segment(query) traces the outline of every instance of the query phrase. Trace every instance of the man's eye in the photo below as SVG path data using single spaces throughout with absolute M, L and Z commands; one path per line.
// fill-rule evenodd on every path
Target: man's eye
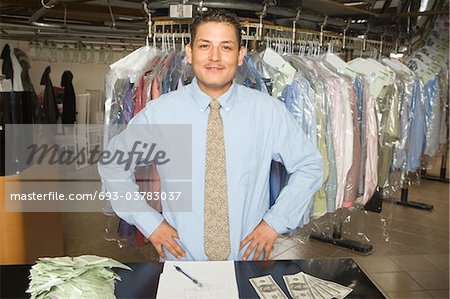
M 209 47 L 208 46 L 207 44 L 203 44 L 199 46 L 201 49 L 205 49 Z
M 222 48 L 224 49 L 222 50 L 229 51 L 233 49 L 229 46 L 223 46 Z

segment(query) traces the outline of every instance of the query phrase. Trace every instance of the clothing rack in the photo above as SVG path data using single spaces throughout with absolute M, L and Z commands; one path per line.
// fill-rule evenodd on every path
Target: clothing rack
M 432 205 L 420 202 L 408 200 L 408 183 L 409 182 L 405 181 L 402 186 L 401 191 L 400 200 L 396 200 L 396 204 L 408 207 L 423 210 L 433 211 L 434 206 Z
M 260 23 L 245 19 L 242 23 L 243 32 L 242 39 L 249 48 L 254 49 L 260 44 L 271 42 L 276 42 L 284 44 L 292 44 L 298 50 L 300 46 L 305 44 L 321 48 L 323 50 L 331 47 L 336 50 L 360 50 L 361 52 L 370 51 L 376 51 L 382 54 L 387 54 L 393 51 L 396 51 L 398 47 L 394 43 L 384 42 L 383 37 L 379 40 L 374 40 L 363 38 L 347 36 L 345 29 L 342 33 L 328 31 L 324 31 L 322 26 L 320 31 L 300 29 L 269 24 L 265 22 Z M 184 38 L 190 39 L 190 20 L 167 20 L 163 21 L 153 20 L 151 29 L 153 34 L 151 35 L 155 43 L 160 43 L 164 38 L 169 39 L 175 39 L 179 41 Z
M 422 172 L 422 178 L 428 180 L 441 182 L 449 184 L 448 183 L 450 182 L 449 178 L 446 178 L 446 174 L 447 170 L 446 165 L 447 165 L 448 157 L 447 158 L 448 145 L 447 148 L 446 152 L 442 155 L 441 164 L 440 173 L 439 177 L 435 176 L 427 175 L 427 173 L 426 169 L 423 169 Z
M 387 54 L 391 52 L 397 52 L 399 46 L 390 42 L 385 42 L 382 37 L 378 40 L 349 36 L 346 29 L 341 32 L 334 32 L 323 30 L 323 25 L 321 31 L 303 29 L 295 27 L 295 20 L 292 27 L 287 27 L 274 25 L 266 21 L 256 22 L 252 19 L 248 20 L 244 18 L 242 25 L 244 32 L 242 39 L 250 49 L 254 49 L 260 44 L 267 42 L 293 43 L 297 49 L 306 42 L 310 44 L 323 49 L 328 49 L 331 45 L 335 51 L 349 51 L 358 50 L 362 52 L 369 51 L 376 51 L 380 53 Z M 107 37 L 101 39 L 87 34 L 81 39 L 70 33 L 67 33 L 63 36 L 59 36 L 43 33 L 31 36 L 28 39 L 37 45 L 40 43 L 49 43 L 59 50 L 63 49 L 69 45 L 71 49 L 76 47 L 89 46 L 96 51 L 100 51 L 103 45 L 111 45 L 114 51 L 123 51 L 130 47 L 134 49 L 143 45 L 142 41 L 149 43 L 153 41 L 160 43 L 162 38 L 175 39 L 179 45 L 183 38 L 190 39 L 190 30 L 191 20 L 182 19 L 178 20 L 157 20 L 157 18 L 152 19 L 152 10 L 147 11 L 148 19 L 147 24 L 148 30 L 145 38 L 133 36 L 129 30 L 122 33 L 128 37 L 125 39 L 111 39 Z
M 333 231 L 332 236 L 327 236 L 323 234 L 319 233 L 312 233 L 309 238 L 319 241 L 342 247 L 363 254 L 367 255 L 371 254 L 373 249 L 373 245 L 366 243 L 353 240 L 349 239 L 342 239 L 342 230 L 343 222 L 341 218 L 340 223 L 333 226 Z M 376 190 L 373 195 L 371 199 L 364 205 L 364 210 L 377 213 L 381 213 L 383 200 L 379 191 L 380 190 Z
M 448 143 L 449 134 L 448 127 L 447 129 L 447 141 L 441 161 L 440 173 L 439 177 L 427 175 L 427 173 L 426 169 L 422 169 L 421 176 L 423 179 L 441 182 L 449 184 L 449 178 L 446 178 L 447 166 L 448 161 L 449 141 Z

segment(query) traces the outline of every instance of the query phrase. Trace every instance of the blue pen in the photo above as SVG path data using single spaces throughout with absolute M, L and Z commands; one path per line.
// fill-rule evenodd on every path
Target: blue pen
M 175 269 L 179 272 L 180 272 L 186 276 L 188 278 L 194 283 L 200 287 L 204 286 L 196 279 L 195 279 L 182 270 L 179 266 L 174 265 Z

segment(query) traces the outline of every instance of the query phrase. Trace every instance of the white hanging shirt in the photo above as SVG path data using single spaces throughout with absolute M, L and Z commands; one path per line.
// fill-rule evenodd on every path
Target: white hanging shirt
M 19 62 L 14 53 L 14 48 L 10 45 L 9 44 L 10 50 L 10 56 L 12 64 L 13 70 L 13 91 L 18 91 L 16 92 L 24 91 L 21 75 L 22 73 L 22 68 Z

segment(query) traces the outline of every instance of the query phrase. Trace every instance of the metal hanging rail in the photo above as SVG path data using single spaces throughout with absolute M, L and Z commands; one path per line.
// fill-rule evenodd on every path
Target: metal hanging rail
M 304 41 L 318 42 L 321 46 L 325 46 L 329 44 L 341 46 L 334 49 L 367 50 L 376 50 L 385 54 L 395 51 L 395 44 L 382 40 L 384 39 L 376 40 L 366 39 L 358 37 L 350 37 L 343 33 L 337 33 L 323 30 L 319 31 L 312 30 L 308 30 L 297 28 L 266 24 L 263 25 L 263 32 L 260 36 L 261 23 L 248 21 L 244 21 L 241 23 L 245 33 L 241 36 L 244 41 L 267 41 L 272 38 L 278 39 L 282 42 L 286 43 L 294 41 L 296 45 L 300 45 Z M 152 29 L 156 38 L 161 39 L 167 34 L 172 34 L 176 38 L 190 38 L 190 20 L 174 20 L 158 21 L 154 20 Z

